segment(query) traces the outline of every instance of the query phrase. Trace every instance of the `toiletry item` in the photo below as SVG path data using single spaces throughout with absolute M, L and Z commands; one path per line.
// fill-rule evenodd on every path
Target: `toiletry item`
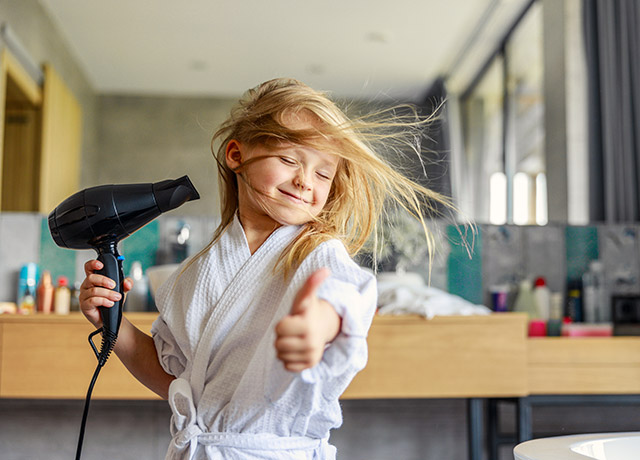
M 546 281 L 544 277 L 538 277 L 535 281 L 534 286 L 535 286 L 533 292 L 536 304 L 536 307 L 541 319 L 546 320 L 550 319 L 551 301 L 551 294 L 549 289 L 546 284 Z
M 547 323 L 547 336 L 552 337 L 554 337 L 561 336 L 562 332 L 562 320 L 560 319 L 549 319 Z
M 30 314 L 35 313 L 36 306 L 35 303 L 35 286 L 32 284 L 28 284 L 19 306 L 19 313 L 24 314 Z
M 70 295 L 71 293 L 70 302 L 70 312 L 80 312 L 80 303 L 79 298 L 81 283 L 77 280 L 70 289 Z
M 576 323 L 565 324 L 562 333 L 563 337 L 609 337 L 613 335 L 613 324 L 598 324 Z
M 557 292 L 553 292 L 550 296 L 550 306 L 549 319 L 547 323 L 547 336 L 560 336 L 562 331 L 563 315 L 563 297 L 562 293 Z
M 508 309 L 508 297 L 510 289 L 509 285 L 496 285 L 490 287 L 491 302 L 492 310 L 496 312 L 506 312 Z
M 566 316 L 565 316 L 562 321 L 561 330 L 561 336 L 569 335 L 568 334 L 569 329 L 573 323 L 570 317 Z
M 531 281 L 527 279 L 523 279 L 519 284 L 518 294 L 514 308 L 514 311 L 518 312 L 527 313 L 530 319 L 536 319 L 540 317 L 539 313 L 536 307 L 536 304 L 532 289 L 532 285 Z
M 550 306 L 549 319 L 562 321 L 563 315 L 563 297 L 562 293 L 558 292 L 552 292 L 550 296 Z
M 565 317 L 570 318 L 572 322 L 583 322 L 582 290 L 581 281 L 577 280 L 571 280 L 568 284 L 567 299 Z
M 133 281 L 133 287 L 128 293 L 124 305 L 124 311 L 137 312 L 147 311 L 148 307 L 149 291 L 149 285 L 148 278 L 144 275 L 141 263 L 138 261 L 134 261 L 131 266 L 129 276 Z
M 14 314 L 18 312 L 18 309 L 16 304 L 12 302 L 0 302 L 0 314 Z
M 607 322 L 611 321 L 609 296 L 607 291 L 603 266 L 599 260 L 592 260 L 588 269 L 582 277 L 583 285 L 583 299 L 584 321 L 588 323 Z
M 30 288 L 32 297 L 35 299 L 35 289 L 38 281 L 39 269 L 37 264 L 33 263 L 27 263 L 21 267 L 19 274 L 18 289 L 16 303 L 19 309 L 28 288 Z
M 53 313 L 53 303 L 54 291 L 55 289 L 53 285 L 51 274 L 48 270 L 43 270 L 40 281 L 38 285 L 36 293 L 37 311 L 40 313 L 48 314 Z
M 54 293 L 54 312 L 57 314 L 69 314 L 70 310 L 70 300 L 71 296 L 69 287 L 68 286 L 68 279 L 64 276 L 59 276 L 57 282 L 57 286 Z
M 547 336 L 547 323 L 543 320 L 538 319 L 529 321 L 528 330 L 528 337 L 543 337 Z

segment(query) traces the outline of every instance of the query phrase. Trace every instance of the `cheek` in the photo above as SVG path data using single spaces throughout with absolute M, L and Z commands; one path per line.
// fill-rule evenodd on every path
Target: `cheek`
M 252 186 L 260 190 L 264 191 L 274 186 L 279 185 L 280 178 L 277 172 L 272 171 L 266 168 L 262 169 L 258 168 L 252 168 L 252 170 L 247 172 L 247 179 Z
M 331 189 L 331 184 L 327 184 L 323 183 L 315 187 L 315 190 L 316 194 L 315 198 L 319 205 L 323 207 L 327 200 Z

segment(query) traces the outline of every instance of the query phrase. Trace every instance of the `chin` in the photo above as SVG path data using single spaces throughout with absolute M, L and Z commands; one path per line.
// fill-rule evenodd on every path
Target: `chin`
M 314 218 L 307 213 L 303 212 L 282 212 L 272 216 L 272 218 L 281 225 L 303 225 L 308 223 L 312 221 Z

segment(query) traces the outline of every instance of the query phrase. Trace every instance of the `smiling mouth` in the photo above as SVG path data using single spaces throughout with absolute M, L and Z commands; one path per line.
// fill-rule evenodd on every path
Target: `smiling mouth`
M 283 190 L 278 189 L 278 191 L 293 201 L 297 203 L 311 204 L 311 202 L 307 201 L 300 197 L 296 195 Z

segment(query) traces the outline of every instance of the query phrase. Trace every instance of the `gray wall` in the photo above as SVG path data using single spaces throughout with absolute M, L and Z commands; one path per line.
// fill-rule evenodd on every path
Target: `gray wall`
M 95 183 L 153 182 L 167 178 L 175 178 L 188 174 L 199 192 L 202 199 L 189 204 L 182 213 L 218 216 L 217 166 L 210 147 L 212 135 L 220 123 L 225 120 L 235 99 L 120 96 L 100 96 L 98 107 L 98 133 L 99 155 L 95 176 Z

